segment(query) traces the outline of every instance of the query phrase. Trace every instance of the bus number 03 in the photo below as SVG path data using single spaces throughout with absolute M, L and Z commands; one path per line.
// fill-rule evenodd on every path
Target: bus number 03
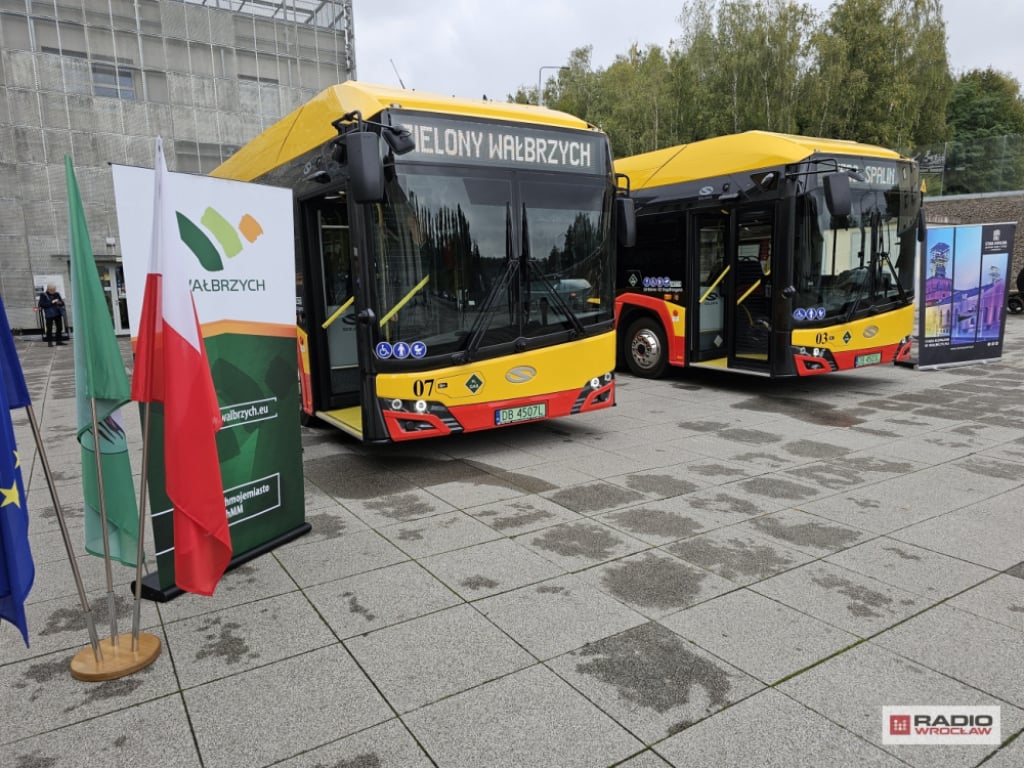
M 415 380 L 413 386 L 413 395 L 418 398 L 431 395 L 434 387 L 434 379 L 426 379 L 424 380 Z
M 822 332 L 816 334 L 816 344 L 821 345 L 827 344 L 830 339 L 828 333 Z

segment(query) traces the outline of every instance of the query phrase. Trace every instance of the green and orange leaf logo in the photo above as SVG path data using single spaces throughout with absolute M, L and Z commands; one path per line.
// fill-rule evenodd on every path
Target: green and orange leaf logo
M 193 253 L 203 268 L 210 273 L 224 270 L 222 255 L 230 260 L 242 252 L 243 248 L 242 238 L 253 244 L 263 232 L 262 226 L 254 217 L 247 213 L 243 215 L 237 227 L 233 226 L 226 218 L 213 207 L 208 206 L 200 219 L 201 224 L 208 230 L 219 245 L 220 250 L 201 227 L 180 212 L 176 212 L 180 237 Z

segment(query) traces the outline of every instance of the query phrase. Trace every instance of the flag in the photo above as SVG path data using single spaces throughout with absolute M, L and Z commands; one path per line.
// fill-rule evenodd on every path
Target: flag
M 26 501 L 10 409 L 30 406 L 30 400 L 1 297 L 0 299 L 0 618 L 13 623 L 21 632 L 24 642 L 28 647 L 28 633 L 24 604 L 33 583 L 35 572 L 28 541 L 28 520 Z
M 121 406 L 130 401 L 129 383 L 110 317 L 109 304 L 100 282 L 88 234 L 82 202 L 70 157 L 65 155 L 65 164 L 69 211 L 72 289 L 74 298 L 72 312 L 75 331 L 74 354 L 76 378 L 77 434 L 81 452 L 86 550 L 93 555 L 104 556 L 103 533 L 96 453 L 98 445 L 106 514 L 110 558 L 133 568 L 136 564 L 139 530 L 139 516 Z M 93 435 L 92 400 L 96 407 L 97 435 Z
M 222 421 L 203 340 L 183 261 L 191 253 L 180 237 L 174 201 L 168 194 L 168 175 L 160 137 L 156 144 L 152 244 L 137 339 L 131 395 L 135 401 L 163 403 L 165 482 L 167 495 L 173 506 L 175 584 L 183 590 L 211 596 L 230 560 L 232 552 L 216 440 Z

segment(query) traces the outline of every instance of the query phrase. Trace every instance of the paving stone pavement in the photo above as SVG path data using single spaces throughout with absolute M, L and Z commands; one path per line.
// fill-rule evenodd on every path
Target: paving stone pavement
M 302 429 L 307 517 L 313 532 L 227 573 L 212 599 L 190 595 L 142 606 L 142 626 L 164 643 L 156 663 L 139 673 L 106 683 L 79 683 L 69 675 L 70 658 L 89 643 L 52 504 L 23 411 L 14 416 L 28 492 L 36 581 L 27 605 L 31 648 L 8 623 L 0 624 L 0 754 L 5 768 L 74 768 L 92 766 L 351 768 L 771 766 L 794 768 L 881 766 L 1020 768 L 1024 754 L 1024 316 L 1009 316 L 1002 360 L 932 371 L 882 367 L 808 380 L 775 381 L 702 372 L 675 372 L 654 383 L 620 373 L 615 410 L 410 445 L 366 447 L 333 430 Z M 101 560 L 84 553 L 72 350 L 18 337 L 17 342 L 91 600 L 96 607 L 105 593 Z M 881 708 L 888 705 L 1000 706 L 1002 746 L 883 745 Z M 129 626 L 131 570 L 114 566 L 122 632 Z M 137 473 L 141 446 L 137 410 L 126 408 Z

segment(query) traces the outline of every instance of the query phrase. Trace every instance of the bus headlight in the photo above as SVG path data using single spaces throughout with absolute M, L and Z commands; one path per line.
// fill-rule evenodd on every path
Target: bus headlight
M 391 406 L 392 410 L 399 411 L 403 410 L 403 400 L 395 398 L 391 402 Z
M 428 403 L 424 400 L 417 400 L 414 407 L 416 412 L 421 414 L 426 413 L 428 409 Z
M 595 390 L 601 386 L 601 380 L 597 377 L 593 377 L 590 382 L 590 387 Z

